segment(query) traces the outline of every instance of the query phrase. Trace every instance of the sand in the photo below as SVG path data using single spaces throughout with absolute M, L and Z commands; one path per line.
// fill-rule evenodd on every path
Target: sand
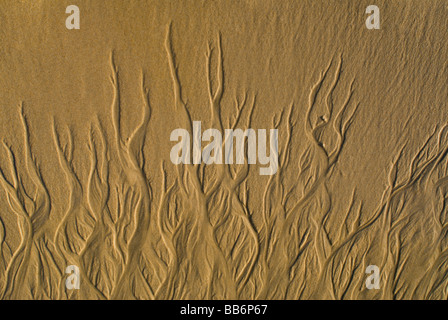
M 0 5 L 0 140 L 0 299 L 446 299 L 448 243 L 447 189 L 448 185 L 447 68 L 448 8 L 444 0 L 374 1 L 380 12 L 380 30 L 366 27 L 368 1 L 244 0 L 189 1 L 185 0 L 33 1 L 1 0 Z M 268 166 L 258 152 L 250 165 L 213 159 L 217 136 L 224 140 L 226 129 L 254 130 L 258 151 L 262 145 L 279 168 L 264 175 L 260 169 Z M 190 164 L 174 164 L 169 154 L 178 141 L 170 138 L 175 129 L 184 129 L 190 138 Z M 195 164 L 193 121 L 201 121 L 199 142 L 211 152 Z M 66 28 L 67 6 L 76 5 L 80 11 L 80 29 Z M 278 153 L 269 142 L 269 130 L 278 130 Z M 259 140 L 261 129 L 266 131 L 267 140 Z

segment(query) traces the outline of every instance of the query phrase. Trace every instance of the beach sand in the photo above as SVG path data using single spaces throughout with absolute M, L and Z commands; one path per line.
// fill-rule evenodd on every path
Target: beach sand
M 28 1 L 6 0 L 0 1 L 0 169 L 0 299 L 446 299 L 448 238 L 447 188 L 448 184 L 447 71 L 448 7 L 443 0 L 374 1 L 380 12 L 380 29 L 367 29 L 369 1 L 231 0 Z M 170 136 L 175 128 L 191 132 L 193 121 L 201 121 L 202 131 L 213 128 L 224 134 L 226 129 L 253 129 L 259 139 L 259 130 L 278 130 L 278 169 L 274 175 L 260 175 L 260 156 L 254 164 L 174 164 L 169 154 L 176 143 Z M 67 29 L 68 5 L 79 7 L 80 29 Z

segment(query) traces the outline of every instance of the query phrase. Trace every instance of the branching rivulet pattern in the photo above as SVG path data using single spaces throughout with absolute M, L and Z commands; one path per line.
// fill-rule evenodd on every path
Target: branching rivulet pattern
M 140 122 L 129 136 L 124 135 L 121 124 L 122 105 L 119 70 L 110 52 L 110 83 L 113 95 L 108 120 L 94 117 L 85 140 L 88 154 L 87 177 L 82 179 L 74 157 L 77 146 L 74 131 L 53 117 L 51 124 L 53 142 L 67 192 L 65 208 L 56 208 L 38 164 L 39 157 L 33 154 L 31 128 L 21 102 L 19 112 L 23 136 L 23 169 L 18 164 L 19 151 L 4 140 L 0 181 L 8 207 L 0 216 L 0 298 L 5 299 L 304 299 L 312 298 L 353 299 L 368 297 L 388 299 L 408 299 L 413 298 L 446 299 L 448 247 L 447 243 L 448 127 L 436 128 L 417 151 L 403 146 L 393 160 L 387 178 L 388 184 L 375 211 L 367 212 L 355 189 L 348 199 L 341 199 L 346 206 L 345 210 L 336 210 L 331 184 L 346 138 L 359 106 L 354 94 L 355 79 L 346 85 L 342 84 L 343 56 L 336 56 L 321 73 L 310 90 L 303 121 L 300 116 L 300 104 L 293 101 L 266 125 L 280 131 L 278 173 L 267 178 L 263 188 L 250 188 L 254 178 L 249 164 L 180 164 L 168 170 L 169 162 L 151 163 L 151 167 L 160 168 L 161 183 L 157 185 L 145 169 L 145 147 L 152 148 L 146 140 L 151 117 L 150 95 L 142 71 L 140 92 L 142 100 Z M 203 79 L 208 99 L 208 115 L 193 120 L 191 107 L 184 100 L 170 24 L 167 29 L 164 47 L 171 80 L 176 125 L 192 133 L 194 120 L 207 121 L 210 126 L 219 130 L 251 127 L 257 110 L 257 96 L 248 92 L 233 99 L 234 105 L 226 105 L 225 93 L 224 54 L 221 33 L 206 47 L 204 59 L 205 72 Z M 365 268 L 373 261 L 381 270 L 381 290 L 368 291 L 365 287 Z M 66 288 L 66 268 L 70 265 L 78 266 L 81 279 L 81 289 L 72 291 Z M 234 110 L 227 120 L 224 110 Z M 10 241 L 17 234 L 20 242 Z M 258 206 L 252 199 L 261 199 Z M 157 198 L 152 192 L 157 187 Z

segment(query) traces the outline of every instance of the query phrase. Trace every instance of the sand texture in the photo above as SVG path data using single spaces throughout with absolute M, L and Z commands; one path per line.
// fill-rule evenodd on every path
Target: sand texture
M 448 299 L 448 80 L 448 6 L 446 0 L 314 0 L 57 0 L 0 0 L 0 299 Z M 244 163 L 227 163 L 216 149 L 208 155 L 217 163 L 195 162 L 195 125 L 201 121 L 202 147 L 225 145 L 225 130 L 253 130 L 255 139 L 232 153 L 244 155 Z M 187 163 L 173 164 L 173 130 L 189 133 Z M 366 28 L 366 8 L 373 3 L 380 9 L 380 29 Z M 66 28 L 67 6 L 76 5 L 80 11 L 80 29 Z M 279 162 L 272 174 L 261 174 L 270 165 L 259 154 L 264 150 Z M 206 138 L 206 129 L 217 129 L 222 135 Z M 271 147 L 273 129 L 278 133 L 278 149 Z M 371 277 L 368 266 L 376 266 L 379 278 Z

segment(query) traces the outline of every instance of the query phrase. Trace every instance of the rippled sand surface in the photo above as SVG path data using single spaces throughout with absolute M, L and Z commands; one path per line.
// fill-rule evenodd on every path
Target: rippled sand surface
M 380 12 L 379 29 L 367 29 L 369 1 L 241 0 L 183 0 L 33 1 L 1 0 L 0 13 L 0 299 L 447 299 L 448 278 L 448 136 L 447 115 L 448 7 L 445 0 L 374 1 Z M 194 122 L 201 121 L 202 147 L 224 144 L 226 129 L 254 130 L 256 144 L 233 150 L 244 154 L 244 164 L 194 162 Z M 175 129 L 184 129 L 190 136 L 188 164 L 174 164 L 170 154 L 177 142 L 170 137 Z M 260 145 L 279 163 L 275 174 L 259 174 L 268 164 L 260 163 Z M 79 7 L 80 29 L 67 29 L 68 5 Z M 260 132 L 278 131 L 278 149 L 271 148 L 269 136 L 260 140 Z M 258 151 L 253 165 L 247 162 L 251 148 Z M 205 131 L 212 128 L 222 133 L 207 139 Z

